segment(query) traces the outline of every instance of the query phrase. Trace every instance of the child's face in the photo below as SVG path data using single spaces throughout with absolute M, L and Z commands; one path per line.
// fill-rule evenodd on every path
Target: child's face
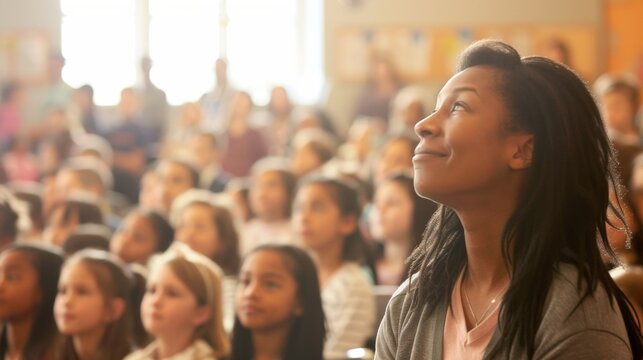
M 162 165 L 159 172 L 159 183 L 158 190 L 160 191 L 162 204 L 166 210 L 170 210 L 173 202 L 176 197 L 186 191 L 192 188 L 192 182 L 189 170 L 179 164 L 169 162 Z
M 126 218 L 121 226 L 110 241 L 110 251 L 126 263 L 133 263 L 146 264 L 149 257 L 155 253 L 158 245 L 156 234 L 149 220 L 144 216 L 137 213 L 133 213 Z
M 41 294 L 39 287 L 38 274 L 32 263 L 26 255 L 19 251 L 6 250 L 0 254 L 0 320 L 9 322 L 16 319 L 23 319 L 33 316 L 35 317 L 40 301 Z
M 70 218 L 66 220 L 64 218 L 65 206 L 59 206 L 52 212 L 47 226 L 43 235 L 45 242 L 53 245 L 62 247 L 67 239 L 76 228 L 77 228 L 79 220 L 79 214 L 76 213 L 72 214 Z
M 311 184 L 303 187 L 298 191 L 294 204 L 294 213 L 292 219 L 292 223 L 295 234 L 304 246 L 314 251 L 320 251 L 339 242 L 355 230 L 356 224 L 356 219 L 351 216 L 344 216 L 341 212 L 336 201 L 331 195 L 330 190 L 325 185 L 315 184 Z
M 242 325 L 252 331 L 271 330 L 285 326 L 290 326 L 294 318 L 302 314 L 303 310 L 299 302 L 296 282 L 282 255 L 277 252 L 269 251 L 260 251 L 249 256 L 245 261 L 241 270 L 239 284 L 236 291 L 236 313 Z
M 633 126 L 633 122 L 635 111 L 627 96 L 623 92 L 613 91 L 615 92 L 610 92 L 602 96 L 601 101 L 601 109 L 606 127 L 615 130 L 622 132 L 629 131 Z
M 282 178 L 280 174 L 274 171 L 268 171 L 259 175 L 251 188 L 249 195 L 250 204 L 251 208 L 255 215 L 264 220 L 278 220 L 286 218 L 286 208 L 288 199 L 287 192 Z
M 396 172 L 405 171 L 409 171 L 413 169 L 412 159 L 414 152 L 414 150 L 410 144 L 406 141 L 398 139 L 390 142 L 386 145 L 377 164 L 375 176 L 376 176 L 376 182 L 378 182 L 390 175 Z
M 212 164 L 219 164 L 219 154 L 216 148 L 214 147 L 210 138 L 206 136 L 198 136 L 192 140 L 189 145 L 189 151 L 190 159 L 194 166 L 201 170 Z
M 56 323 L 61 333 L 68 335 L 80 335 L 102 330 L 107 324 L 113 321 L 111 308 L 107 305 L 105 298 L 98 285 L 96 278 L 87 268 L 86 264 L 77 261 L 63 267 L 58 286 L 58 292 L 54 306 L 54 312 Z
M 323 165 L 322 160 L 309 144 L 305 144 L 296 148 L 292 156 L 291 165 L 291 170 L 297 177 L 301 177 L 307 174 Z
M 399 184 L 392 181 L 387 181 L 380 184 L 377 188 L 374 201 L 375 205 L 373 232 L 376 237 L 383 240 L 390 240 L 394 241 L 408 239 L 411 229 L 411 220 L 413 216 L 413 202 L 403 187 Z
M 204 322 L 201 314 L 203 310 L 198 304 L 194 294 L 175 274 L 167 264 L 152 272 L 147 284 L 147 289 L 141 304 L 141 316 L 146 331 L 155 337 L 161 337 L 172 336 L 178 333 L 193 333 L 196 327 Z
M 143 177 L 141 181 L 141 187 L 139 195 L 139 202 L 140 206 L 146 209 L 154 209 L 160 206 L 159 199 L 157 199 L 159 183 L 159 178 L 157 174 L 152 171 L 148 171 Z
M 189 206 L 182 212 L 179 223 L 176 230 L 175 237 L 176 241 L 184 243 L 194 250 L 202 254 L 211 259 L 220 251 L 220 242 L 218 230 L 214 221 L 214 217 L 213 210 L 205 205 L 194 204 Z

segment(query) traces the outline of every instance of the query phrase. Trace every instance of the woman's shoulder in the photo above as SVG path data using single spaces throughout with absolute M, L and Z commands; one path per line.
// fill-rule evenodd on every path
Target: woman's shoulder
M 579 278 L 579 271 L 574 265 L 566 264 L 560 264 L 556 269 L 550 290 L 543 308 L 543 314 L 537 337 L 538 348 L 550 350 L 577 337 L 585 337 L 594 334 L 601 334 L 600 338 L 610 342 L 615 342 L 629 348 L 629 342 L 623 318 L 615 298 L 609 295 L 604 286 L 599 283 L 594 291 L 585 296 L 588 285 Z

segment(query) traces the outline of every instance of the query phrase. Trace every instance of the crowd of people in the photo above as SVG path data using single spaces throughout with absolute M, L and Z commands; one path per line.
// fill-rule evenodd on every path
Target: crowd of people
M 201 98 L 182 105 L 173 119 L 163 92 L 149 80 L 150 59 L 141 62 L 145 85 L 122 90 L 117 124 L 106 124 L 94 103 L 91 85 L 72 90 L 60 77 L 64 59 L 52 55 L 50 86 L 42 97 L 40 121 L 23 122 L 24 88 L 12 82 L 3 87 L 0 109 L 0 245 L 0 358 L 13 359 L 343 359 L 351 348 L 374 347 L 378 318 L 374 288 L 378 285 L 399 286 L 420 263 L 406 261 L 422 241 L 430 218 L 444 209 L 415 192 L 412 156 L 419 142 L 418 122 L 429 115 L 422 92 L 412 86 L 405 86 L 386 57 L 375 59 L 373 74 L 356 106 L 355 117 L 345 135 L 322 108 L 293 105 L 285 87 L 274 87 L 267 107 L 255 107 L 252 96 L 228 83 L 226 60 L 217 59 L 215 87 Z M 613 189 L 612 199 L 622 196 L 626 230 L 618 227 L 621 211 L 604 209 L 614 227 L 608 227 L 610 242 L 622 261 L 633 267 L 614 276 L 635 307 L 643 308 L 643 272 L 635 267 L 643 258 L 643 149 L 636 117 L 639 106 L 639 85 L 625 77 L 603 77 L 596 82 L 595 93 L 606 127 L 618 155 L 620 180 L 626 190 Z M 617 268 L 619 261 L 604 255 L 605 265 Z

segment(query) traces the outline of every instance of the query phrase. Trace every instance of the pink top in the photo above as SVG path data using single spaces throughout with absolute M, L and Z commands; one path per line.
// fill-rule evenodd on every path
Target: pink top
M 458 278 L 453 290 L 451 300 L 451 306 L 447 312 L 445 322 L 443 344 L 443 360 L 456 360 L 483 359 L 486 348 L 496 328 L 500 306 L 496 306 L 492 311 L 480 324 L 467 332 L 466 322 L 461 293 L 461 285 L 464 272 L 462 272 Z
M 18 109 L 12 106 L 8 105 L 2 105 L 0 108 L 0 139 L 5 139 L 14 136 L 18 133 L 20 126 L 20 114 Z

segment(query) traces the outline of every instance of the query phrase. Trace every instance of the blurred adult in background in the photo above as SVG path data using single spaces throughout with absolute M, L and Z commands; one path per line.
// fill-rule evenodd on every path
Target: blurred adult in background
M 152 66 L 152 60 L 148 57 L 143 57 L 140 62 L 141 70 L 143 77 L 143 85 L 136 89 L 141 100 L 141 119 L 144 121 L 143 126 L 148 134 L 148 140 L 153 143 L 157 142 L 164 137 L 165 131 L 168 121 L 168 115 L 169 107 L 166 98 L 166 94 L 162 90 L 155 86 L 151 80 L 150 73 Z
M 195 135 L 189 144 L 188 155 L 191 162 L 200 174 L 199 187 L 217 193 L 224 191 L 227 184 L 233 176 L 225 171 L 221 168 L 222 152 L 218 140 L 215 134 L 207 132 L 202 132 Z
M 203 114 L 202 110 L 198 104 L 193 102 L 187 102 L 180 106 L 178 118 L 174 121 L 168 124 L 168 131 L 162 146 L 160 157 L 162 158 L 190 156 L 190 144 L 196 135 L 204 131 L 203 126 Z
M 235 176 L 248 176 L 250 169 L 254 163 L 268 154 L 268 149 L 264 138 L 260 131 L 251 127 L 251 123 L 250 119 L 254 106 L 251 96 L 246 92 L 239 92 L 235 96 L 231 106 L 229 119 L 227 125 L 227 130 L 224 135 L 226 148 L 222 163 L 223 169 Z
M 86 84 L 75 90 L 72 97 L 71 102 L 68 108 L 67 112 L 70 119 L 70 123 L 74 126 L 77 132 L 83 132 L 95 134 L 99 131 L 98 121 L 96 115 L 96 106 L 94 102 L 94 91 L 92 86 Z
M 358 101 L 356 111 L 354 117 L 364 116 L 377 118 L 388 123 L 390 112 L 390 103 L 401 87 L 402 83 L 391 60 L 383 55 L 376 55 L 372 61 L 370 77 Z
M 412 132 L 414 125 L 427 115 L 424 103 L 425 94 L 419 87 L 411 86 L 407 86 L 400 90 L 393 100 L 388 131 L 392 133 L 407 131 Z
M 139 190 L 139 178 L 144 172 L 147 161 L 147 153 L 146 153 L 148 142 L 144 127 L 141 124 L 138 116 L 140 102 L 133 88 L 126 88 L 121 91 L 121 96 L 119 104 L 120 123 L 114 128 L 107 133 L 105 137 L 112 147 L 113 155 L 114 190 L 125 195 L 132 203 L 136 203 Z
M 24 102 L 24 95 L 22 87 L 17 83 L 9 83 L 3 86 L 0 102 L 0 152 L 6 150 L 8 145 L 8 139 L 17 135 L 20 129 L 22 121 L 21 109 Z
M 270 155 L 277 156 L 284 156 L 287 154 L 293 132 L 293 107 L 287 91 L 283 86 L 276 86 L 271 90 L 271 94 L 265 117 L 260 125 L 264 133 Z
M 229 84 L 227 72 L 227 63 L 225 59 L 220 58 L 215 61 L 215 83 L 213 89 L 201 97 L 200 101 L 204 116 L 204 128 L 218 133 L 222 132 L 226 129 L 228 120 L 229 110 L 232 101 L 237 91 Z
M 39 109 L 36 115 L 36 123 L 37 131 L 41 131 L 41 121 L 52 108 L 66 109 L 70 102 L 73 92 L 73 88 L 64 82 L 62 78 L 62 71 L 65 64 L 65 59 L 60 52 L 53 52 L 49 55 L 48 62 L 48 75 L 46 85 L 42 89 L 38 97 L 38 105 Z

